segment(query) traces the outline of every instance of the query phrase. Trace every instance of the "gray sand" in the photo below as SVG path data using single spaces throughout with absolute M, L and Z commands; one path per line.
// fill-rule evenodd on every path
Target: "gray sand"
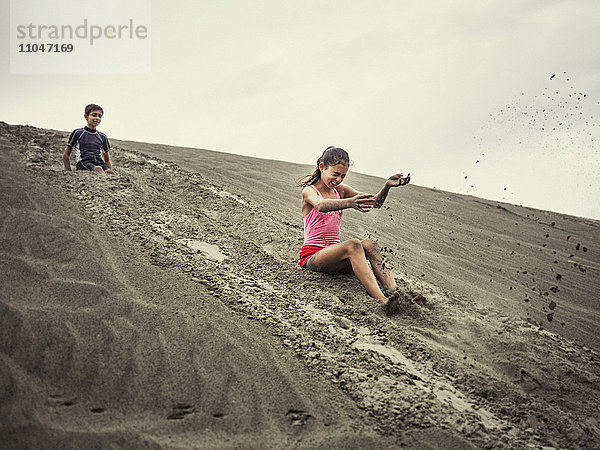
M 112 140 L 116 176 L 63 171 L 60 156 L 68 133 L 0 123 L 1 227 L 0 254 L 4 279 L 0 299 L 0 446 L 36 448 L 127 447 L 232 448 L 388 448 L 406 445 L 412 448 L 526 447 L 594 447 L 600 439 L 598 301 L 600 250 L 599 222 L 411 186 L 392 191 L 385 208 L 365 214 L 348 211 L 342 224 L 343 237 L 377 237 L 404 291 L 423 292 L 430 301 L 427 308 L 408 305 L 403 314 L 388 319 L 354 277 L 316 274 L 299 269 L 297 258 L 303 234 L 298 190 L 292 182 L 312 168 L 194 149 Z M 350 172 L 346 182 L 364 191 L 376 191 L 384 181 Z

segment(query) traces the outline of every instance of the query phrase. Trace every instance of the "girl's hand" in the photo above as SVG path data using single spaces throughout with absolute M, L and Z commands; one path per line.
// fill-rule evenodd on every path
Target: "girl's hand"
M 402 173 L 398 174 L 393 175 L 387 180 L 386 184 L 387 186 L 392 187 L 404 186 L 410 183 L 410 172 L 405 178 Z
M 375 202 L 374 194 L 368 194 L 360 193 L 350 198 L 349 199 L 350 203 L 350 207 L 357 210 L 361 212 L 367 212 L 372 209 Z

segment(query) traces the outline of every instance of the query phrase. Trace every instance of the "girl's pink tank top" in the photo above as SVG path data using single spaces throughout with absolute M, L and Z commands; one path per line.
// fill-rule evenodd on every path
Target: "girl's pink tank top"
M 309 245 L 321 247 L 326 247 L 340 242 L 340 229 L 342 214 L 342 210 L 333 211 L 325 213 L 319 211 L 314 207 L 304 218 L 304 245 Z M 314 189 L 322 199 L 321 194 L 315 186 L 309 186 Z M 333 189 L 337 199 L 341 198 L 337 190 Z

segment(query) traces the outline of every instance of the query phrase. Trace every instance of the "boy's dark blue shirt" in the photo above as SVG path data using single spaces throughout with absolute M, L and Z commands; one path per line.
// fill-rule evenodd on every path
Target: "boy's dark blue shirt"
M 110 145 L 107 136 L 103 133 L 97 130 L 92 130 L 86 126 L 75 130 L 71 133 L 67 145 L 75 149 L 76 162 L 101 156 L 101 152 L 107 153 L 110 149 Z

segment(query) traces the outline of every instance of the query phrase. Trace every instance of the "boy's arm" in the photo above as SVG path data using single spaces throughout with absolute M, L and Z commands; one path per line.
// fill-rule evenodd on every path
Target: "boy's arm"
M 64 167 L 66 171 L 71 171 L 70 158 L 72 147 L 68 145 L 65 148 L 63 155 L 63 159 Z
M 105 134 L 104 137 L 104 143 L 102 155 L 105 162 L 110 168 L 112 168 L 112 164 L 110 160 L 109 151 L 111 148 L 110 144 Z
M 109 153 L 107 152 L 103 152 L 102 155 L 105 162 L 110 168 L 112 168 L 112 164 L 110 160 Z

